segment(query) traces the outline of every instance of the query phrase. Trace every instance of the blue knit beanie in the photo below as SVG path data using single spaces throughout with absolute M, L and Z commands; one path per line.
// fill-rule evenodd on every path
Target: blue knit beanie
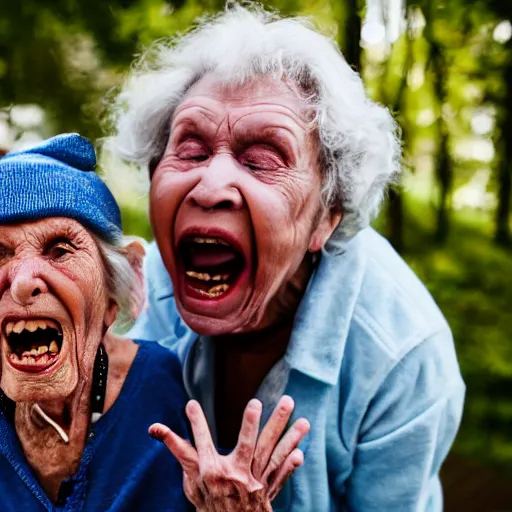
M 112 242 L 122 236 L 120 209 L 110 191 L 95 172 L 96 158 L 94 149 L 88 140 L 76 134 L 64 134 L 48 139 L 35 147 L 22 151 L 9 153 L 0 159 L 0 224 L 23 222 L 52 217 L 66 217 L 74 219 L 105 240 Z

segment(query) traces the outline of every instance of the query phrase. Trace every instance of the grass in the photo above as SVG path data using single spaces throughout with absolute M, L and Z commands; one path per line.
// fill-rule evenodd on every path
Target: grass
M 447 318 L 453 330 L 460 364 L 467 387 L 466 407 L 461 428 L 454 447 L 454 451 L 492 464 L 512 473 L 512 253 L 493 245 L 490 220 L 483 214 L 471 211 L 452 214 L 449 240 L 442 247 L 433 242 L 434 210 L 427 204 L 408 198 L 405 207 L 405 248 L 403 256 L 429 289 Z M 151 231 L 145 214 L 126 207 L 123 211 L 125 232 L 151 239 Z M 386 225 L 383 215 L 375 223 L 376 228 L 385 233 Z

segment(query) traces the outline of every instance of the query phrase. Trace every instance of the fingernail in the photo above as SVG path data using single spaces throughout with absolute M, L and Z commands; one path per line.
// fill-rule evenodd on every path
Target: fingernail
M 251 399 L 248 404 L 248 408 L 250 408 L 256 410 L 261 410 L 262 408 L 262 403 L 257 399 Z
M 310 429 L 311 428 L 310 423 L 306 418 L 300 418 L 298 421 L 303 425 L 304 431 L 305 429 L 308 433 Z
M 284 395 L 281 399 L 281 406 L 284 407 L 292 409 L 294 408 L 294 401 L 292 397 L 288 395 Z
M 191 400 L 187 403 L 186 407 L 186 411 L 189 416 L 191 415 L 195 415 L 197 410 L 197 406 L 198 404 L 195 400 Z

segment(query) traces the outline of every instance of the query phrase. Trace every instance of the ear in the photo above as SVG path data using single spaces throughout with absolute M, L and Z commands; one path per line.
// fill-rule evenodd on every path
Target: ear
M 112 300 L 110 300 L 106 311 L 104 317 L 104 325 L 105 325 L 107 329 L 112 325 L 117 317 L 118 311 L 118 305 Z
M 312 234 L 308 248 L 309 252 L 314 253 L 320 251 L 324 246 L 342 219 L 342 212 L 331 209 L 324 211 L 315 229 Z
M 145 254 L 145 250 L 142 244 L 137 241 L 135 241 L 124 247 L 125 255 L 133 270 L 135 275 L 135 282 L 131 292 L 132 294 L 132 309 L 131 313 L 134 321 L 142 311 L 145 299 L 145 291 L 143 269 L 143 261 Z

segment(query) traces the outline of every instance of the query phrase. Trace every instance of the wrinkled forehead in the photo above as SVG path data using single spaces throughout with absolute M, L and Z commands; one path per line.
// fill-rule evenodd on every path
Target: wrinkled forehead
M 89 239 L 93 242 L 92 236 L 85 227 L 76 220 L 64 217 L 49 217 L 32 221 L 28 221 L 9 224 L 0 224 L 0 242 L 5 242 L 14 247 L 26 241 L 30 243 L 36 244 L 52 238 L 59 237 L 70 239 L 74 239 L 79 238 L 83 240 Z
M 284 111 L 295 116 L 298 121 L 305 123 L 309 117 L 310 108 L 306 103 L 298 88 L 291 82 L 269 76 L 263 76 L 252 79 L 244 83 L 233 83 L 224 81 L 213 75 L 205 75 L 188 90 L 174 114 L 175 119 L 181 112 L 194 105 L 210 105 L 214 104 L 221 105 L 228 111 L 232 109 L 259 108 L 265 107 L 269 110 Z

